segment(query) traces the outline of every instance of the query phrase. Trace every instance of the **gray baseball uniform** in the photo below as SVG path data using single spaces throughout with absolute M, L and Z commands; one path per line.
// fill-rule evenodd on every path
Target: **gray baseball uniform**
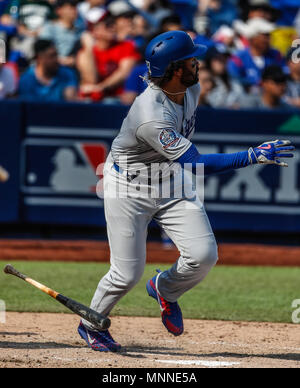
M 175 177 L 182 177 L 182 170 L 173 169 L 175 161 L 188 150 L 191 145 L 190 140 L 195 130 L 195 118 L 201 87 L 197 84 L 187 89 L 184 100 L 184 107 L 169 100 L 160 88 L 151 85 L 136 99 L 123 123 L 119 134 L 114 141 L 104 169 L 104 203 L 111 257 L 111 266 L 109 271 L 100 281 L 90 307 L 107 316 L 115 305 L 140 279 L 143 273 L 146 259 L 146 242 L 148 225 L 153 218 L 162 227 L 174 242 L 180 253 L 180 257 L 172 267 L 160 275 L 158 285 L 159 293 L 170 302 L 175 302 L 184 293 L 202 281 L 217 261 L 217 245 L 203 205 L 197 195 L 193 198 L 184 194 L 180 198 L 174 195 L 178 185 L 182 185 L 182 180 Z M 115 197 L 109 193 L 111 188 L 117 184 L 126 189 L 135 185 L 135 176 L 146 177 L 148 169 L 154 163 L 163 163 L 158 186 L 162 185 L 165 177 L 171 174 L 172 188 L 169 196 L 133 196 Z M 143 184 L 151 186 L 152 182 L 142 180 Z M 83 322 L 88 327 L 93 328 L 87 321 Z

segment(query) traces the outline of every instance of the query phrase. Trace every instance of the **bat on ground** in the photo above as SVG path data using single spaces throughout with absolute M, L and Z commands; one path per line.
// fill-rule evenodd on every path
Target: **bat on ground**
M 11 264 L 7 264 L 4 269 L 4 273 L 13 275 L 23 280 L 37 288 L 52 297 L 72 311 L 76 314 L 80 316 L 85 319 L 91 323 L 99 330 L 105 330 L 109 328 L 111 323 L 109 318 L 103 316 L 95 311 L 80 303 L 57 292 L 34 280 L 21 273 L 15 269 Z
M 0 167 L 0 182 L 6 182 L 9 178 L 9 174 L 1 165 Z

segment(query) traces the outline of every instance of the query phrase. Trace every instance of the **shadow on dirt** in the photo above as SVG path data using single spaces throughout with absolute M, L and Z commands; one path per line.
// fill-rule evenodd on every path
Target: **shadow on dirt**
M 34 336 L 38 335 L 38 333 L 28 332 L 0 332 L 0 337 L 1 335 L 4 336 L 21 336 L 25 335 L 30 336 Z
M 249 354 L 229 353 L 213 353 L 211 354 L 202 354 L 201 357 L 212 357 L 243 358 L 265 358 L 282 360 L 293 361 L 300 361 L 300 354 L 296 353 L 288 353 L 280 354 L 282 353 L 274 354 Z
M 0 349 L 63 349 L 67 348 L 78 349 L 85 347 L 78 345 L 76 346 L 68 344 L 59 343 L 53 342 L 0 342 Z
M 228 358 L 238 358 L 242 359 L 253 358 L 265 358 L 292 361 L 300 361 L 300 353 L 288 353 L 280 354 L 282 353 L 264 354 L 248 354 L 227 352 L 213 353 L 208 353 L 204 354 L 200 353 L 189 353 L 179 348 L 166 348 L 160 347 L 159 349 L 156 347 L 130 346 L 128 346 L 123 348 L 119 355 L 126 357 L 145 358 L 147 354 L 159 355 L 168 356 L 187 357 L 200 358 L 221 358 L 219 357 Z

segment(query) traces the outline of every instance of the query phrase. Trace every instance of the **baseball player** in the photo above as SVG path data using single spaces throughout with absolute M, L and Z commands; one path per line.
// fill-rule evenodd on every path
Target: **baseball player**
M 193 196 L 193 186 L 188 174 L 185 174 L 185 165 L 189 165 L 195 175 L 199 164 L 204 165 L 204 175 L 220 173 L 257 164 L 274 164 L 280 166 L 288 166 L 282 159 L 292 157 L 294 148 L 289 141 L 271 141 L 245 151 L 231 154 L 199 154 L 191 139 L 195 130 L 195 119 L 200 93 L 197 58 L 207 50 L 204 46 L 194 44 L 189 35 L 181 31 L 171 31 L 155 37 L 148 45 L 146 51 L 146 62 L 149 70 L 148 87 L 135 101 L 123 123 L 119 134 L 114 141 L 104 169 L 104 196 L 105 212 L 111 256 L 111 266 L 109 271 L 100 281 L 91 303 L 91 308 L 107 317 L 115 305 L 125 294 L 137 284 L 143 274 L 146 258 L 146 241 L 148 225 L 153 218 L 171 238 L 180 252 L 180 257 L 170 269 L 160 272 L 147 282 L 146 288 L 149 295 L 157 301 L 161 310 L 162 321 L 167 330 L 175 336 L 181 335 L 184 329 L 181 311 L 177 301 L 185 293 L 203 280 L 218 260 L 217 244 L 202 202 L 197 195 Z M 122 348 L 112 337 L 108 331 L 98 331 L 88 322 L 82 319 L 77 330 L 80 335 L 92 349 L 99 351 L 118 351 Z M 159 190 L 167 176 L 172 184 L 168 195 L 162 195 Z M 190 186 L 191 191 L 181 195 L 174 195 L 179 185 L 183 185 L 183 180 L 178 177 L 184 177 L 184 185 Z M 155 169 L 149 181 L 149 169 L 159 164 L 159 175 Z M 117 186 L 122 195 L 111 195 Z

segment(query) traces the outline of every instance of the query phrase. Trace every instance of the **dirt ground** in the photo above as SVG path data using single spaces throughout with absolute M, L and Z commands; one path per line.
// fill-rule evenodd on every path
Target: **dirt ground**
M 6 316 L 6 324 L 0 324 L 0 367 L 39 367 L 56 368 L 60 367 L 127 368 L 193 368 L 214 367 L 251 368 L 255 367 L 288 368 L 300 367 L 300 325 L 284 324 L 212 321 L 185 320 L 185 333 L 177 338 L 166 332 L 159 318 L 123 317 L 112 317 L 111 333 L 123 347 L 121 353 L 102 353 L 91 351 L 77 333 L 78 317 L 71 314 L 45 314 L 8 312 Z M 76 241 L 5 240 L 0 240 L 1 260 L 33 260 L 94 261 L 109 262 L 109 248 L 106 242 Z M 219 244 L 219 264 L 244 265 L 271 265 L 300 266 L 300 248 L 294 247 L 264 246 L 253 244 Z M 149 243 L 147 249 L 147 262 L 174 262 L 178 256 L 177 249 L 164 249 L 160 243 Z
M 1 260 L 9 261 L 18 260 L 40 261 L 39 260 L 51 261 L 104 262 L 108 262 L 110 254 L 109 247 L 107 242 L 87 241 L 59 241 L 37 240 L 12 240 L 0 239 Z M 300 266 L 300 247 L 274 246 L 255 244 L 233 244 L 225 243 L 219 245 L 219 265 L 257 265 L 286 266 Z M 161 243 L 149 242 L 147 245 L 147 263 L 172 263 L 176 261 L 179 255 L 177 248 L 165 249 Z
M 0 323 L 0 368 L 11 367 L 44 367 L 48 368 L 71 367 L 114 368 L 193 368 L 214 367 L 251 368 L 255 367 L 266 368 L 300 368 L 300 325 L 284 324 L 186 320 L 185 321 L 185 333 L 179 337 L 175 337 L 166 332 L 159 318 L 112 317 L 111 334 L 124 346 L 119 354 L 95 352 L 89 349 L 77 333 L 78 317 L 71 314 L 58 314 L 24 313 L 9 312 L 6 316 L 6 324 Z

